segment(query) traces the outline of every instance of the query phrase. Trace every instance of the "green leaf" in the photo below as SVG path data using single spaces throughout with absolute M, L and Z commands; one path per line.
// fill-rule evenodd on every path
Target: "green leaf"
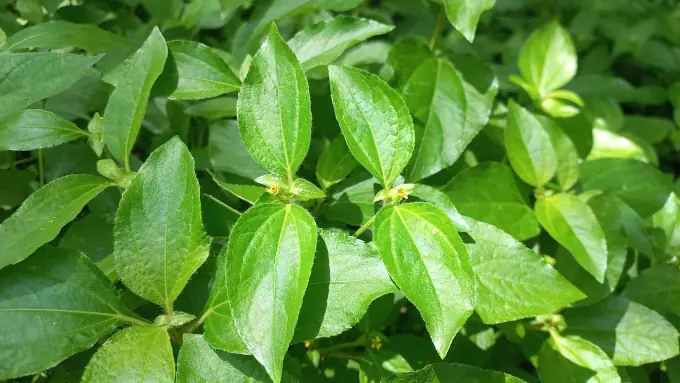
M 210 160 L 215 170 L 227 172 L 252 180 L 269 172 L 253 160 L 243 143 L 236 121 L 230 120 L 216 122 L 210 126 L 210 144 L 209 148 L 210 156 Z
M 189 99 L 201 99 L 213 97 L 236 91 L 240 88 L 241 83 L 239 79 L 232 71 L 224 60 L 208 46 L 194 41 L 175 40 L 168 42 L 167 46 L 177 68 L 178 81 L 177 86 L 169 98 L 184 100 Z
M 286 176 L 291 183 L 295 172 L 305 158 L 310 145 L 311 129 L 311 111 L 309 90 L 307 80 L 296 57 L 279 34 L 273 23 L 267 38 L 253 59 L 249 72 L 239 93 L 237 110 L 240 130 L 244 145 L 255 161 L 272 172 Z
M 386 25 L 372 20 L 347 16 L 339 16 L 332 19 L 322 21 L 302 30 L 289 40 L 288 44 L 299 60 L 304 71 L 308 71 L 318 66 L 330 64 L 349 48 L 371 37 L 387 33 L 395 28 L 390 25 Z
M 332 221 L 339 221 L 354 226 L 360 226 L 367 223 L 376 213 L 376 208 L 373 200 L 376 193 L 380 190 L 378 182 L 375 178 L 371 177 L 358 182 L 354 178 L 348 179 L 346 183 L 339 184 L 337 188 L 339 190 L 333 195 L 329 204 L 325 206 L 323 211 L 326 218 Z
M 505 132 L 505 143 L 508 158 L 512 167 L 521 179 L 532 186 L 542 186 L 554 177 L 558 164 L 558 159 L 549 134 L 543 126 L 549 123 L 520 106 L 511 99 L 508 105 L 509 112 L 507 126 Z
M 472 313 L 476 295 L 476 281 L 470 263 L 467 251 L 450 219 L 445 213 L 428 203 L 413 203 L 394 206 L 386 206 L 381 209 L 376 218 L 374 229 L 375 243 L 391 277 L 399 288 L 418 309 L 423 317 L 435 347 L 442 359 L 446 356 L 454 336 Z
M 99 60 L 102 56 L 87 56 L 46 52 L 30 53 L 4 54 L 0 55 L 0 78 L 4 79 L 0 83 L 0 121 L 4 120 L 23 109 L 38 101 L 61 92 L 67 89 L 83 76 L 87 74 L 86 70 Z
M 660 264 L 648 268 L 626 285 L 623 295 L 631 300 L 639 303 L 659 312 L 680 315 L 680 306 L 676 303 L 680 301 L 680 271 L 677 267 L 666 264 Z
M 99 114 L 96 112 L 88 124 L 87 128 L 90 134 L 88 138 L 88 142 L 93 150 L 100 158 L 104 149 L 104 142 L 103 119 Z
M 218 119 L 236 117 L 237 115 L 236 109 L 237 105 L 237 99 L 233 97 L 220 97 L 203 101 L 186 107 L 185 112 L 187 115 L 205 118 L 208 119 Z
M 234 227 L 228 244 L 221 253 L 217 271 L 218 278 L 213 289 L 208 311 L 223 307 L 231 312 L 224 319 L 219 316 L 210 316 L 206 325 L 206 337 L 210 343 L 209 333 L 212 329 L 219 332 L 235 327 L 237 334 L 226 334 L 240 337 L 247 348 L 264 367 L 274 382 L 281 381 L 284 356 L 292 339 L 305 292 L 312 269 L 317 236 L 315 221 L 305 210 L 296 205 L 259 204 L 246 211 L 239 219 Z M 233 327 L 228 323 L 233 316 Z
M 324 152 L 320 156 L 316 166 L 316 177 L 323 190 L 325 190 L 343 180 L 355 169 L 358 163 L 349 150 L 343 136 L 339 133 L 331 142 Z
M 580 168 L 581 160 L 578 152 L 574 144 L 566 133 L 556 124 L 552 120 L 542 119 L 542 126 L 549 136 L 557 158 L 556 177 L 557 181 L 560 186 L 561 190 L 566 191 L 577 183 L 580 173 Z
M 194 172 L 194 161 L 188 149 L 180 139 L 175 137 L 154 151 L 124 193 L 116 215 L 114 252 L 118 273 L 127 287 L 137 294 L 172 311 L 172 304 L 193 274 L 209 255 L 209 240 L 204 230 L 201 217 L 199 185 Z
M 111 94 L 104 113 L 103 125 L 105 142 L 114 158 L 125 165 L 126 170 L 130 168 L 129 163 L 129 155 L 134 145 L 146 111 L 151 88 L 163 70 L 168 53 L 167 45 L 157 26 L 152 31 L 142 46 L 131 56 L 110 72 L 105 75 L 103 80 L 115 87 Z
M 468 145 L 487 123 L 490 115 L 493 101 L 497 92 L 497 83 L 495 79 L 484 89 L 479 89 L 465 81 L 462 74 L 448 61 L 443 59 L 431 59 L 420 65 L 410 77 L 403 87 L 402 94 L 412 114 L 420 124 L 416 123 L 416 143 L 414 153 L 406 172 L 406 179 L 411 182 L 418 181 L 452 165 L 460 156 Z
M 656 153 L 652 150 L 648 149 L 650 147 L 640 140 L 624 134 L 621 134 L 596 127 L 593 131 L 593 147 L 588 155 L 587 160 L 594 160 L 604 158 L 628 158 L 637 160 L 642 162 L 653 163 L 657 163 Z
M 14 214 L 0 224 L 0 270 L 6 266 L 20 262 L 29 256 L 39 247 L 55 238 L 63 227 L 77 216 L 88 202 L 112 184 L 100 177 L 85 175 L 70 175 L 58 179 L 46 185 L 31 195 Z
M 421 38 L 415 37 L 410 37 L 398 41 L 393 45 L 388 54 L 387 63 L 391 68 L 397 81 L 398 85 L 401 89 L 420 65 L 429 59 L 434 57 L 426 41 Z
M 536 203 L 536 215 L 540 223 L 555 240 L 569 250 L 581 266 L 592 275 L 601 284 L 604 280 L 607 263 L 607 244 L 602 229 L 590 207 L 574 196 L 569 194 L 556 194 L 549 197 L 539 199 Z
M 3 362 L 0 366 L 0 379 L 8 379 L 40 372 L 54 366 L 71 355 L 89 348 L 104 336 L 125 322 L 143 323 L 127 310 L 110 282 L 88 258 L 78 251 L 43 246 L 29 259 L 17 265 L 8 267 L 0 272 L 0 358 Z
M 425 202 L 428 202 L 436 206 L 447 214 L 458 231 L 465 232 L 471 229 L 469 225 L 453 204 L 448 196 L 436 188 L 426 185 L 416 184 L 410 192 L 411 195 Z
M 491 224 L 508 233 L 520 241 L 539 235 L 540 228 L 534 212 L 530 209 L 522 195 L 512 171 L 508 166 L 498 163 L 485 163 L 463 171 L 457 175 L 444 186 L 439 189 L 446 194 L 463 215 Z
M 152 326 L 132 326 L 113 335 L 95 354 L 85 369 L 82 381 L 84 383 L 111 382 L 144 382 L 173 383 L 175 379 L 175 366 L 172 348 L 168 334 L 165 328 Z
M 591 343 L 577 336 L 568 336 L 564 337 L 557 335 L 547 340 L 541 348 L 538 358 L 538 367 L 537 371 L 541 382 L 548 383 L 621 383 L 621 379 L 613 363 L 603 350 Z
M 2 47 L 0 51 L 16 50 L 34 48 L 61 49 L 74 47 L 81 48 L 92 53 L 103 53 L 118 50 L 125 50 L 130 48 L 130 43 L 123 37 L 104 30 L 94 25 L 82 24 L 76 24 L 65 21 L 55 20 L 26 28 L 12 35 Z
M 447 17 L 450 22 L 471 44 L 475 38 L 475 34 L 479 20 L 483 12 L 491 9 L 497 0 L 444 0 L 443 2 L 446 12 Z
M 59 242 L 59 247 L 78 250 L 84 253 L 94 262 L 99 262 L 109 256 L 113 253 L 113 223 L 107 219 L 102 215 L 92 213 L 72 223 L 68 228 Z
M 665 252 L 667 256 L 672 257 L 680 255 L 680 200 L 675 193 L 672 193 L 667 200 L 662 209 L 653 214 L 651 218 L 651 223 L 653 227 L 660 230 L 663 234 L 663 240 L 660 246 Z
M 650 144 L 657 144 L 664 140 L 675 128 L 672 121 L 668 119 L 634 115 L 626 115 L 624 118 L 624 124 L 620 132 L 629 133 L 641 139 Z
M 511 375 L 500 372 L 478 368 L 461 364 L 449 363 L 436 363 L 414 372 L 403 373 L 397 374 L 383 381 L 385 383 L 443 383 L 456 381 L 465 382 L 514 383 L 525 383 L 524 381 Z
M 25 151 L 55 146 L 88 135 L 88 133 L 78 128 L 75 124 L 47 111 L 38 109 L 29 109 L 21 112 L 0 123 L 0 150 Z
M 552 21 L 536 30 L 532 33 L 522 48 L 519 58 L 518 65 L 522 76 L 537 90 L 540 97 L 545 97 L 551 92 L 564 86 L 572 80 L 577 70 L 577 57 L 575 48 L 568 31 L 561 26 L 557 21 Z
M 641 217 L 646 218 L 663 207 L 672 190 L 672 184 L 667 176 L 651 165 L 634 160 L 609 158 L 585 162 L 582 166 L 581 173 L 581 183 L 584 190 L 597 190 L 609 192 L 631 206 Z
M 230 354 L 212 349 L 201 335 L 185 334 L 183 343 L 180 349 L 177 364 L 177 383 L 209 383 L 220 382 L 251 383 L 255 382 L 270 383 L 270 379 L 265 371 L 253 357 Z M 281 382 L 290 383 L 297 381 L 285 371 Z
M 619 365 L 636 366 L 666 360 L 679 354 L 678 331 L 658 313 L 646 307 L 622 297 L 613 296 L 592 306 L 573 309 L 563 312 L 567 323 L 567 333 L 577 335 L 597 345 L 612 357 L 614 364 Z
M 529 249 L 509 235 L 489 224 L 468 219 L 470 229 L 469 233 L 476 243 L 467 245 L 473 270 L 478 278 L 478 294 L 475 309 L 485 323 L 500 323 L 555 312 L 578 300 L 585 298 L 584 294 L 571 284 L 551 266 L 546 263 L 540 255 Z
M 377 76 L 361 70 L 347 67 L 329 66 L 329 74 L 332 98 L 336 116 L 348 146 L 355 158 L 380 181 L 386 189 L 391 189 L 395 181 L 409 161 L 414 148 L 415 135 L 412 120 L 406 104 L 396 91 L 391 88 Z
M 298 321 L 294 339 L 301 340 L 329 337 L 339 334 L 349 329 L 360 321 L 368 309 L 371 302 L 383 295 L 397 291 L 378 253 L 374 247 L 344 233 L 337 233 L 319 229 L 320 239 L 311 275 Z
M 635 227 L 642 229 L 640 219 L 632 209 L 619 200 L 607 194 L 601 194 L 588 199 L 588 204 L 595 215 L 603 231 L 607 245 L 607 264 L 604 281 L 600 283 L 590 274 L 580 266 L 574 256 L 563 248 L 559 248 L 555 255 L 556 263 L 556 269 L 578 288 L 585 293 L 588 297 L 577 304 L 586 305 L 592 304 L 604 298 L 614 291 L 618 284 L 626 265 L 628 241 L 626 236 L 631 237 Z
M 232 195 L 245 201 L 253 205 L 261 195 L 265 192 L 265 188 L 259 185 L 256 185 L 248 180 L 245 180 L 235 176 L 226 176 L 219 177 L 212 173 L 210 173 L 214 182 L 223 189 Z

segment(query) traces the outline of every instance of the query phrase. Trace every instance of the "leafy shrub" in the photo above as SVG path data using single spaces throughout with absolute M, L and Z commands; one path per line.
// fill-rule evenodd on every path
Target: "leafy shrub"
M 680 381 L 678 329 L 680 322 L 680 203 L 673 178 L 678 169 L 680 87 L 679 8 L 670 1 L 411 0 L 94 0 L 90 1 L 4 0 L 0 20 L 0 367 L 0 380 L 31 382 L 241 382 L 662 382 Z

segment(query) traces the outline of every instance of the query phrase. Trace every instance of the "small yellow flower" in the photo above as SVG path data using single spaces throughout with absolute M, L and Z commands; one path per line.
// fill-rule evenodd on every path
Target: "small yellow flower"
M 266 192 L 273 195 L 277 195 L 280 191 L 280 189 L 278 185 L 273 185 L 270 187 L 266 188 Z
M 382 344 L 381 340 L 379 336 L 375 336 L 371 341 L 371 348 L 373 349 L 380 350 L 382 346 Z
M 310 349 L 313 343 L 313 340 L 305 340 L 304 343 L 305 348 Z
M 400 189 L 399 194 L 403 199 L 408 199 L 408 197 L 409 195 L 407 190 L 401 190 Z

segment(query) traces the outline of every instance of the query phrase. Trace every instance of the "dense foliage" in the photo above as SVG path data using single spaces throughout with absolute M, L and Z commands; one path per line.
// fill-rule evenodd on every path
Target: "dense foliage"
M 680 164 L 680 7 L 670 0 L 0 0 L 0 381 L 23 382 L 534 382 L 555 383 L 680 382 L 680 189 L 673 183 Z

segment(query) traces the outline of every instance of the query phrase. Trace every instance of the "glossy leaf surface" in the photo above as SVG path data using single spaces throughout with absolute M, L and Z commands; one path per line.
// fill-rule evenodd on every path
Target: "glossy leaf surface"
M 43 246 L 28 261 L 0 270 L 0 356 L 4 362 L 0 366 L 0 378 L 7 379 L 40 372 L 53 366 L 70 356 L 93 346 L 101 337 L 106 335 L 125 322 L 142 322 L 123 305 L 113 286 L 92 261 L 78 251 Z
M 41 246 L 55 238 L 63 227 L 76 217 L 87 203 L 112 184 L 100 177 L 85 175 L 70 175 L 58 179 L 44 186 L 27 198 L 18 210 L 11 216 L 0 224 L 0 269 L 11 264 L 17 263 L 25 259 Z
M 292 176 L 305 158 L 310 144 L 311 130 L 311 113 L 310 98 L 307 80 L 298 60 L 295 55 L 278 33 L 276 27 L 272 24 L 266 39 L 253 59 L 249 72 L 239 93 L 237 108 L 239 125 L 242 139 L 251 156 L 266 169 L 285 176 L 292 181 Z
M 446 356 L 454 336 L 472 313 L 476 296 L 476 281 L 471 267 L 468 253 L 449 217 L 445 213 L 428 203 L 412 203 L 395 206 L 386 206 L 378 213 L 374 229 L 375 243 L 391 277 L 399 288 L 418 309 L 423 317 L 438 353 L 442 358 Z
M 376 76 L 358 69 L 346 67 L 329 66 L 331 93 L 336 116 L 350 151 L 362 166 L 368 170 L 387 188 L 391 188 L 398 177 L 407 164 L 414 149 L 415 135 L 412 120 L 407 107 L 400 95 Z
M 202 224 L 199 187 L 194 171 L 194 161 L 187 148 L 179 138 L 173 138 L 154 152 L 144 164 L 124 194 L 116 214 L 114 252 L 118 273 L 125 285 L 137 294 L 168 309 L 172 309 L 172 304 L 193 274 L 209 255 L 209 241 Z
M 115 159 L 129 167 L 129 155 L 134 145 L 145 114 L 151 89 L 163 70 L 168 53 L 166 42 L 158 28 L 154 28 L 142 46 L 131 56 L 113 70 L 104 76 L 103 80 L 115 87 L 110 97 L 104 113 L 103 127 L 105 143 Z

